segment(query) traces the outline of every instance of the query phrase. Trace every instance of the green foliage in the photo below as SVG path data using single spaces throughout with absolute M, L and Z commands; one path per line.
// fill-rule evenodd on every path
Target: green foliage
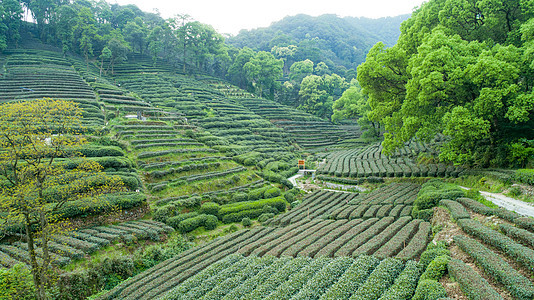
M 185 219 L 178 224 L 177 229 L 183 233 L 187 233 L 192 231 L 202 226 L 206 227 L 206 230 L 210 230 L 215 229 L 218 220 L 216 216 L 210 215 L 202 214 L 196 216 Z
M 435 257 L 430 263 L 421 276 L 421 280 L 426 280 L 428 279 L 438 281 L 443 277 L 447 270 L 447 266 L 450 259 L 450 256 L 446 255 L 442 255 Z
M 260 96 L 263 96 L 264 91 L 268 90 L 274 86 L 276 80 L 282 76 L 283 60 L 278 60 L 269 52 L 260 51 L 246 63 L 244 64 L 243 69 L 247 78 L 253 85 Z
M 252 221 L 250 220 L 251 219 L 246 217 L 241 220 L 243 221 L 241 221 L 243 226 L 246 227 L 250 227 L 252 225 Z
M 359 18 L 341 18 L 337 16 L 327 14 L 315 17 L 301 14 L 294 16 L 289 16 L 272 24 L 268 27 L 241 32 L 237 35 L 228 39 L 228 43 L 237 47 L 249 47 L 257 50 L 268 51 L 275 47 L 282 48 L 297 47 L 296 51 L 285 57 L 290 67 L 293 61 L 302 61 L 308 58 L 316 64 L 323 60 L 335 73 L 344 68 L 351 70 L 365 60 L 365 49 L 369 49 L 376 41 L 383 41 L 390 46 L 394 44 L 398 37 L 398 29 L 401 22 L 406 19 L 407 15 L 377 19 Z M 356 48 L 351 46 L 356 44 L 361 45 Z
M 512 239 L 498 232 L 483 225 L 478 221 L 470 219 L 461 219 L 456 222 L 467 233 L 483 240 L 484 242 L 497 248 L 504 252 L 508 256 L 523 265 L 530 270 L 534 270 L 534 250 L 524 246 L 516 242 Z
M 207 203 L 203 203 L 199 211 L 200 214 L 207 214 L 211 215 L 218 216 L 220 205 L 216 203 L 212 202 L 205 202 Z
M 382 300 L 392 300 L 411 299 L 417 286 L 418 279 L 420 274 L 420 271 L 415 261 L 412 260 L 407 262 L 405 267 L 398 277 L 396 279 L 394 283 L 380 298 Z
M 197 212 L 189 212 L 191 213 L 186 213 L 177 215 L 172 217 L 167 218 L 166 223 L 170 226 L 176 229 L 178 229 L 180 225 L 181 222 L 187 219 L 195 217 L 199 215 L 199 213 Z
M 264 197 L 267 198 L 273 198 L 277 197 L 281 195 L 281 193 L 280 189 L 276 187 L 274 187 L 267 189 L 264 193 Z
M 495 253 L 473 239 L 458 235 L 454 237 L 454 240 L 459 247 L 468 254 L 483 268 L 485 272 L 489 274 L 497 281 L 504 285 L 507 290 L 515 297 L 518 299 L 532 299 L 534 296 L 534 286 L 530 280 L 523 276 Z
M 450 256 L 450 252 L 447 248 L 445 244 L 442 243 L 435 245 L 431 243 L 427 246 L 427 250 L 426 250 L 422 253 L 418 264 L 421 270 L 425 271 L 430 264 L 436 257 L 443 256 Z
M 25 264 L 19 263 L 9 269 L 0 268 L 0 299 L 35 299 L 35 290 L 32 279 L 30 271 Z
M 531 117 L 534 107 L 531 92 L 530 76 L 532 69 L 529 58 L 532 47 L 530 35 L 531 23 L 527 22 L 532 16 L 531 4 L 515 1 L 505 1 L 499 4 L 500 10 L 495 10 L 493 1 L 431 1 L 417 9 L 409 20 L 403 23 L 398 43 L 387 50 L 380 42 L 370 50 L 365 63 L 358 67 L 358 80 L 369 97 L 370 119 L 384 124 L 387 131 L 383 144 L 385 151 L 390 152 L 414 137 L 429 140 L 441 133 L 446 136 L 439 156 L 441 160 L 476 165 L 494 165 L 517 164 L 516 156 L 523 164 L 530 150 L 518 144 L 522 140 L 532 140 L 532 135 L 526 128 L 533 126 Z M 477 11 L 473 15 L 467 11 Z
M 435 179 L 436 180 L 431 180 L 426 183 L 422 185 L 421 190 L 418 192 L 418 196 L 414 203 L 414 207 L 421 209 L 426 209 L 431 208 L 437 206 L 440 200 L 445 199 L 454 200 L 460 197 L 464 196 L 464 192 L 457 186 L 453 184 L 449 184 L 439 180 Z
M 455 201 L 445 199 L 441 200 L 440 200 L 439 204 L 445 206 L 449 210 L 452 217 L 456 220 L 464 218 L 470 218 L 469 214 L 463 206 L 459 203 Z
M 514 175 L 512 176 L 513 180 L 530 185 L 534 185 L 534 169 L 520 169 L 515 171 Z
M 452 277 L 459 283 L 462 290 L 470 299 L 477 300 L 494 300 L 503 299 L 484 278 L 473 269 L 462 261 L 457 259 L 451 259 L 448 264 L 448 271 L 451 277 Z
M 412 300 L 434 300 L 447 297 L 446 291 L 442 285 L 438 282 L 434 280 L 426 279 L 427 280 L 420 281 L 418 285 Z
M 336 74 L 331 75 L 326 75 L 320 76 L 314 75 L 310 75 L 304 78 L 301 83 L 301 88 L 299 92 L 299 108 L 311 114 L 324 118 L 329 118 L 333 115 L 332 108 L 335 100 L 340 97 L 343 92 L 348 86 L 348 84 L 345 79 Z

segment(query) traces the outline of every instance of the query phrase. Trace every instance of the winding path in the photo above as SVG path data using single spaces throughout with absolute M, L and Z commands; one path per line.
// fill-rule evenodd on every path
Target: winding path
M 504 208 L 508 210 L 514 211 L 519 214 L 527 216 L 534 217 L 534 206 L 530 203 L 522 201 L 503 195 L 503 194 L 480 191 L 481 195 L 486 199 L 492 202 L 496 205 Z M 464 189 L 470 189 L 465 187 L 460 187 Z

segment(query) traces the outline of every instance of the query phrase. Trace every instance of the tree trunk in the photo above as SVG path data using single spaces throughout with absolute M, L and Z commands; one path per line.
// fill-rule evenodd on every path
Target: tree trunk
M 44 290 L 43 282 L 41 281 L 42 277 L 41 275 L 41 271 L 38 264 L 35 251 L 34 238 L 33 233 L 30 227 L 31 222 L 28 214 L 25 214 L 25 224 L 26 236 L 28 248 L 28 252 L 30 260 L 31 270 L 34 285 L 37 291 L 37 299 L 42 300 L 46 300 L 46 294 Z
M 43 253 L 43 260 L 41 268 L 41 281 L 44 285 L 48 284 L 47 275 L 48 269 L 50 265 L 51 261 L 48 246 L 48 242 L 50 239 L 48 228 L 48 222 L 45 215 L 42 211 L 40 214 L 40 223 L 42 234 L 41 241 L 41 245 Z

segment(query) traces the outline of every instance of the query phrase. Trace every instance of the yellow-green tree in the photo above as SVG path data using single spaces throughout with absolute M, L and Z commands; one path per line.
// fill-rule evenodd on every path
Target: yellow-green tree
M 47 299 L 45 288 L 51 284 L 51 256 L 49 251 L 48 242 L 56 238 L 64 229 L 67 221 L 60 215 L 60 209 L 73 201 L 84 198 L 95 197 L 104 193 L 121 190 L 123 186 L 121 178 L 110 177 L 101 171 L 102 167 L 97 163 L 85 160 L 74 150 L 84 144 L 85 140 L 81 134 L 81 110 L 74 102 L 48 99 L 30 101 L 16 102 L 0 105 L 0 210 L 3 229 L 7 234 L 10 228 L 20 228 L 28 247 L 28 255 L 37 299 Z M 67 170 L 59 158 L 76 160 L 77 168 Z M 39 246 L 42 250 L 42 259 L 37 259 L 36 250 Z

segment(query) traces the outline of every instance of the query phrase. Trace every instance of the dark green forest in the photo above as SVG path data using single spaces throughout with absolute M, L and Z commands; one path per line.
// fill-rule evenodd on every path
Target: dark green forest
M 227 43 L 239 48 L 247 47 L 259 51 L 271 51 L 275 46 L 284 47 L 291 45 L 298 46 L 297 50 L 291 58 L 294 61 L 302 61 L 309 59 L 316 63 L 325 62 L 334 73 L 342 73 L 355 68 L 364 61 L 368 50 L 379 40 L 390 46 L 395 45 L 400 33 L 400 24 L 410 16 L 408 15 L 376 19 L 349 17 L 341 18 L 335 15 L 324 15 L 316 17 L 305 15 L 297 15 L 287 17 L 272 24 L 268 27 L 251 30 L 243 30 L 236 36 L 232 36 L 227 39 Z

